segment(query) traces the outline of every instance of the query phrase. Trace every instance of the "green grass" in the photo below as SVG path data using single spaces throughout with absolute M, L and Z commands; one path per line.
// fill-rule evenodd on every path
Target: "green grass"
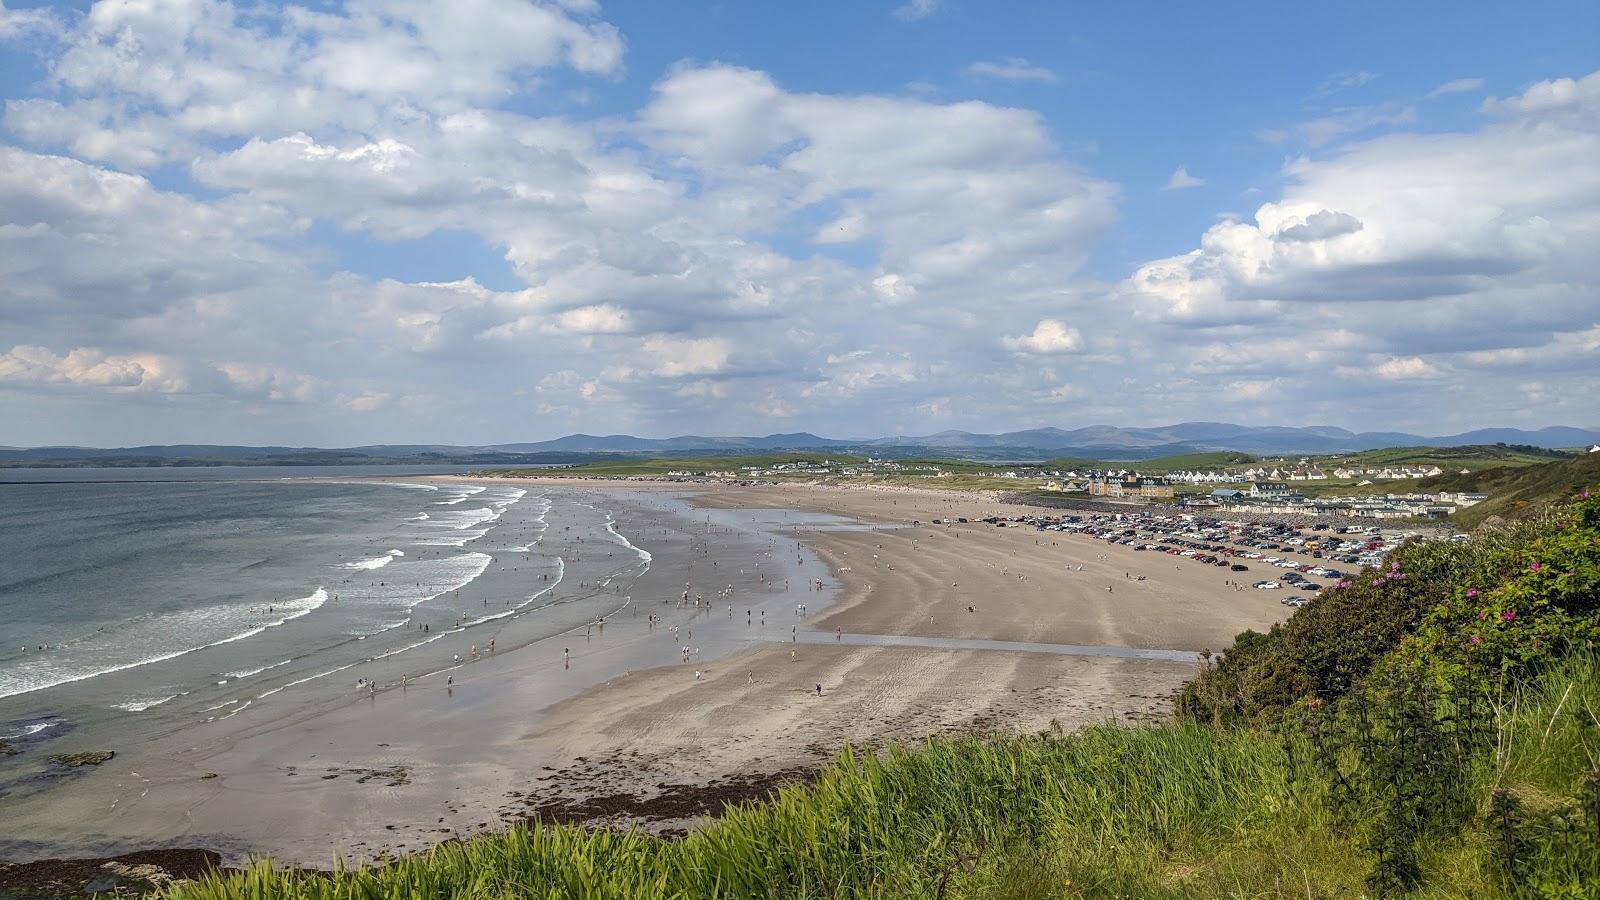
M 1447 475 L 1421 480 L 1417 489 L 1429 491 L 1480 491 L 1489 495 L 1489 499 L 1453 514 L 1449 520 L 1462 528 L 1474 527 L 1493 517 L 1508 519 L 1523 518 L 1552 503 L 1569 499 L 1584 487 L 1600 481 L 1600 453 L 1586 453 L 1578 456 L 1531 466 L 1480 471 L 1467 475 Z
M 1194 725 L 1107 725 L 1066 736 L 961 738 L 890 751 L 881 758 L 844 752 L 814 786 L 786 788 L 770 801 L 740 806 L 681 840 L 570 826 L 522 826 L 374 866 L 321 874 L 257 864 L 237 875 L 215 876 L 167 890 L 167 900 L 218 900 L 222 898 L 537 897 L 644 898 L 790 897 L 1360 897 L 1371 862 L 1357 829 L 1331 811 L 1313 780 L 1294 779 L 1279 737 L 1268 729 L 1215 729 Z M 1600 664 L 1589 654 L 1574 659 L 1515 700 L 1502 704 L 1494 753 L 1469 787 L 1484 811 L 1496 787 L 1525 798 L 1526 817 L 1573 807 L 1600 752 Z M 1508 897 L 1491 874 L 1492 827 L 1481 816 L 1464 834 L 1429 840 L 1421 849 L 1425 897 Z M 1529 876 L 1551 885 L 1575 885 L 1595 864 L 1584 850 L 1553 841 L 1526 849 Z
M 1378 466 L 1436 465 L 1448 471 L 1466 468 L 1474 471 L 1512 466 L 1538 465 L 1566 457 L 1564 452 L 1531 447 L 1492 445 L 1470 445 L 1454 447 L 1426 447 L 1392 448 L 1364 451 L 1356 453 L 1319 456 L 1314 459 L 1324 470 L 1344 465 Z

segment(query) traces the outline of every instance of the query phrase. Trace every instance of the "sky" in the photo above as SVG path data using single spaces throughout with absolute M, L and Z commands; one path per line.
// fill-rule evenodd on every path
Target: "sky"
M 1044 4 L 965 0 L 677 3 L 576 0 L 313 0 L 302 5 L 174 0 L 0 3 L 0 445 L 499 443 L 585 432 L 654 436 L 809 431 L 835 438 L 1204 420 L 1445 434 L 1486 426 L 1600 425 L 1600 3 Z

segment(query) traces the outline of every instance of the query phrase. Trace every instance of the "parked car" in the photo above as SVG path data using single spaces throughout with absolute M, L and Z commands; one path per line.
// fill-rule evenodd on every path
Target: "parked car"
M 1249 567 L 1243 564 L 1234 564 L 1230 567 L 1232 571 L 1248 571 Z

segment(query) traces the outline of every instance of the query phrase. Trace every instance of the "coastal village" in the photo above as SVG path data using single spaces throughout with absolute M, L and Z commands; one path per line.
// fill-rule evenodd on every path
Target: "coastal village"
M 1048 464 L 976 465 L 935 461 L 909 461 L 870 457 L 862 460 L 802 459 L 717 469 L 669 470 L 665 477 L 690 480 L 783 480 L 802 478 L 841 480 L 882 478 L 942 480 L 959 476 L 1017 481 L 1019 490 L 1032 489 L 1106 502 L 1144 504 L 1157 503 L 1201 511 L 1231 510 L 1250 513 L 1372 519 L 1439 519 L 1488 499 L 1486 494 L 1467 491 L 1430 492 L 1404 489 L 1400 485 L 1450 473 L 1468 474 L 1470 470 L 1429 465 L 1320 465 L 1309 458 L 1276 465 L 1256 464 L 1237 467 L 1181 469 L 1159 472 L 1119 467 L 1095 468 L 1057 468 Z M 1381 484 L 1393 484 L 1398 490 L 1372 490 Z

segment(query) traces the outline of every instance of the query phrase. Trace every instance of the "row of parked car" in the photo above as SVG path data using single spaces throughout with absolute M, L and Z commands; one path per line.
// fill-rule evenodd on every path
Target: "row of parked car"
M 1280 590 L 1287 587 L 1313 595 L 1324 586 L 1306 576 L 1339 581 L 1348 574 L 1323 562 L 1305 562 L 1276 555 L 1267 555 L 1267 551 L 1301 554 L 1315 560 L 1337 561 L 1362 566 L 1374 566 L 1407 536 L 1401 535 L 1384 536 L 1377 528 L 1337 530 L 1328 524 L 1300 526 L 1285 522 L 1236 522 L 1191 515 L 1160 515 L 1149 512 L 1129 513 L 1088 513 L 1049 517 L 1019 517 L 1008 520 L 996 519 L 995 524 L 1031 524 L 1042 530 L 1082 534 L 1141 551 L 1159 552 L 1238 572 L 1250 571 L 1249 561 L 1287 570 L 1278 576 L 1254 582 L 1255 589 Z M 1281 602 L 1296 608 L 1310 601 L 1303 594 L 1286 596 Z

